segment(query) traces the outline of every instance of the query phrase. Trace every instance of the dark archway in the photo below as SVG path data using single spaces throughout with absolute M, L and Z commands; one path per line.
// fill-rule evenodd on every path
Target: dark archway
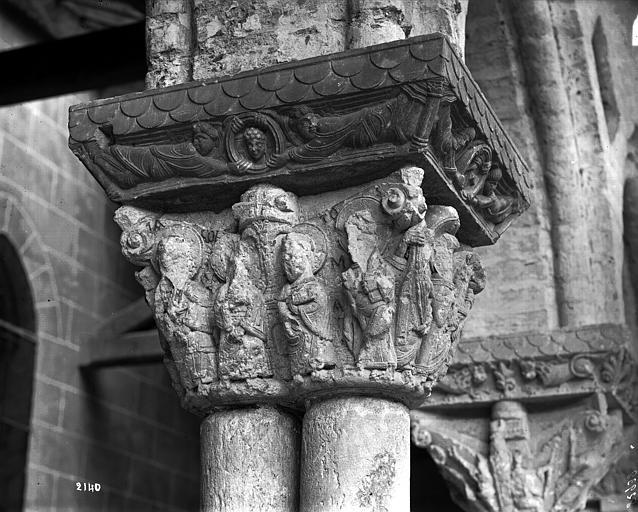
M 36 319 L 30 284 L 19 255 L 12 243 L 6 236 L 0 234 L 0 462 L 0 512 L 22 510 L 23 503 L 34 374 L 36 341 Z

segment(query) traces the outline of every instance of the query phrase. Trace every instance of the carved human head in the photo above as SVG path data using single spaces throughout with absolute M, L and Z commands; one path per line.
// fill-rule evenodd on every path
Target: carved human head
M 246 146 L 246 149 L 250 157 L 255 161 L 260 160 L 264 155 L 266 148 L 266 136 L 263 131 L 256 127 L 250 127 L 245 130 L 243 135 Z
M 501 180 L 502 176 L 502 171 L 498 165 L 493 165 L 488 173 L 484 187 L 484 193 L 488 195 L 495 192 L 497 184 Z
M 174 287 L 181 290 L 188 280 L 194 276 L 201 266 L 203 258 L 203 241 L 198 233 L 192 228 L 185 226 L 171 226 L 160 232 L 156 250 L 156 264 L 162 276 L 170 280 Z
M 289 281 L 293 282 L 302 277 L 308 277 L 313 274 L 315 245 L 313 241 L 309 236 L 302 233 L 293 233 L 286 235 L 283 246 L 283 264 L 286 275 Z
M 505 400 L 496 403 L 493 407 L 492 412 L 492 421 L 503 421 L 505 425 L 504 436 L 506 440 L 521 440 L 530 438 L 528 419 L 527 413 L 523 405 L 518 402 Z
M 148 263 L 152 257 L 155 243 L 155 227 L 159 214 L 131 206 L 122 206 L 115 212 L 115 220 L 122 230 L 120 240 L 123 252 L 133 263 L 141 265 L 149 264 Z
M 423 179 L 424 171 L 420 168 L 412 166 L 408 166 L 401 169 L 392 176 L 400 182 L 396 185 L 385 190 L 382 201 L 383 208 L 393 219 L 396 226 L 399 230 L 404 230 L 419 223 L 423 218 L 427 210 L 427 205 L 420 185 Z
M 193 144 L 197 152 L 203 156 L 210 154 L 217 145 L 219 137 L 219 133 L 217 129 L 208 123 L 200 122 L 195 124 L 193 128 L 194 132 L 193 140 Z
M 234 216 L 239 222 L 239 227 L 240 231 L 257 221 L 264 221 L 294 225 L 298 223 L 298 206 L 296 196 L 278 187 L 266 184 L 258 184 L 248 189 L 241 197 L 241 201 L 234 204 L 232 208 Z
M 315 138 L 317 130 L 317 123 L 318 119 L 316 114 L 312 113 L 307 113 L 297 120 L 297 130 L 304 139 L 309 140 Z

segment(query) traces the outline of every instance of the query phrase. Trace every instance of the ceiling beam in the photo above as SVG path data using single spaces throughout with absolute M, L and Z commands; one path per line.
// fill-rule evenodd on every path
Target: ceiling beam
M 131 365 L 161 362 L 163 353 L 160 345 L 158 332 L 156 328 L 148 329 L 149 323 L 153 323 L 152 312 L 142 297 L 136 301 L 112 315 L 107 321 L 100 325 L 95 334 L 80 345 L 80 359 L 79 366 L 84 369 L 93 369 L 101 367 Z
M 0 69 L 4 70 L 3 79 L 0 83 L 0 105 L 6 105 L 77 92 L 119 85 L 144 79 L 146 71 L 145 40 L 145 32 L 144 21 L 133 24 L 64 39 L 50 41 L 0 53 Z

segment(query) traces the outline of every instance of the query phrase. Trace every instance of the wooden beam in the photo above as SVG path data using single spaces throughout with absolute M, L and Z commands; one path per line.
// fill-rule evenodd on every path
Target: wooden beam
M 41 98 L 119 85 L 144 79 L 146 71 L 145 40 L 145 32 L 144 21 L 129 25 L 91 33 L 84 35 L 46 42 L 0 53 L 0 69 L 5 70 L 0 86 L 0 106 L 33 100 Z
M 157 329 L 134 330 L 152 321 L 152 312 L 142 297 L 116 313 L 107 321 L 101 325 L 93 336 L 80 346 L 80 367 L 87 369 L 108 366 L 117 366 L 152 363 L 161 362 L 162 355 Z
M 81 359 L 80 366 L 85 369 L 112 366 L 123 366 L 161 362 L 163 355 L 160 347 L 159 336 L 156 329 L 127 333 L 111 338 L 93 338 L 89 343 L 84 345 L 87 349 L 80 352 Z

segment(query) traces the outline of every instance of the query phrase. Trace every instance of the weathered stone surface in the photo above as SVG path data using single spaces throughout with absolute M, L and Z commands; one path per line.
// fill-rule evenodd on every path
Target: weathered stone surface
M 416 164 L 426 169 L 426 197 L 456 207 L 462 217 L 461 240 L 471 245 L 491 244 L 529 204 L 530 183 L 527 169 L 461 61 L 443 35 L 432 35 L 266 69 L 229 79 L 189 84 L 163 91 L 152 91 L 74 107 L 70 115 L 71 147 L 115 201 L 151 208 L 176 211 L 210 209 L 220 210 L 231 205 L 249 185 L 265 180 L 299 194 L 310 194 L 363 183 L 385 175 L 404 164 Z
M 465 511 L 509 511 L 582 510 L 592 490 L 623 455 L 628 453 L 630 443 L 635 441 L 638 397 L 636 393 L 638 374 L 630 349 L 629 330 L 623 326 L 607 324 L 557 331 L 465 340 L 461 345 L 456 362 L 447 375 L 440 380 L 422 411 L 415 411 L 412 418 L 413 440 L 418 446 L 427 448 L 451 487 L 452 496 Z M 612 473 L 607 479 L 608 494 L 614 493 Z M 491 423 L 485 416 L 486 405 L 492 409 Z M 603 487 L 597 486 L 596 496 L 604 496 Z
M 156 318 L 171 377 L 185 405 L 195 411 L 204 411 L 221 404 L 280 402 L 296 407 L 315 394 L 350 394 L 353 389 L 418 405 L 450 363 L 475 295 L 483 289 L 486 280 L 480 262 L 467 246 L 461 246 L 454 235 L 459 228 L 459 216 L 453 207 L 426 204 L 421 187 L 423 170 L 409 166 L 365 188 L 337 202 L 334 193 L 300 199 L 278 187 L 260 184 L 249 189 L 232 208 L 234 222 L 227 213 L 161 214 L 128 206 L 120 209 L 115 218 L 122 228 L 122 250 L 131 262 L 144 268 L 137 273 Z
M 298 476 L 300 427 L 298 420 L 289 414 L 272 407 L 240 408 L 215 412 L 203 420 L 201 428 L 201 457 L 202 463 L 201 512 L 297 512 L 299 500 L 298 496 L 299 482 Z
M 340 511 L 409 512 L 409 453 L 410 447 L 408 410 L 404 405 L 386 400 L 363 397 L 329 399 L 312 404 L 304 416 L 303 427 L 301 485 L 301 512 L 335 512 Z
M 340 0 L 302 1 L 292 3 L 285 0 L 247 2 L 195 0 L 195 46 L 193 52 L 193 78 L 198 80 L 214 78 L 285 62 L 337 52 L 345 49 L 345 33 L 348 20 L 347 2 Z
M 631 351 L 631 334 L 625 326 L 610 324 L 604 324 L 572 329 L 565 329 L 542 333 L 527 333 L 515 335 L 465 339 L 459 345 L 455 360 L 446 376 L 441 379 L 435 387 L 427 405 L 433 407 L 457 405 L 486 404 L 505 399 L 532 401 L 552 399 L 601 392 L 606 393 L 610 401 L 617 404 L 628 418 L 636 416 L 638 375 Z
M 453 414 L 414 411 L 412 423 L 412 438 L 416 445 L 427 449 L 451 487 L 452 497 L 460 507 L 467 511 L 496 512 L 516 511 L 525 512 L 564 511 L 575 512 L 584 509 L 591 488 L 598 483 L 625 451 L 622 412 L 617 409 L 608 411 L 607 403 L 603 395 L 595 395 L 591 398 L 529 413 L 521 403 L 514 401 L 500 401 L 493 405 L 490 419 L 476 413 L 459 421 Z
M 193 15 L 191 2 L 179 0 L 146 0 L 146 9 L 147 53 L 148 69 L 146 77 L 146 85 L 147 89 L 171 86 L 192 80 L 192 46 L 191 48 Z

